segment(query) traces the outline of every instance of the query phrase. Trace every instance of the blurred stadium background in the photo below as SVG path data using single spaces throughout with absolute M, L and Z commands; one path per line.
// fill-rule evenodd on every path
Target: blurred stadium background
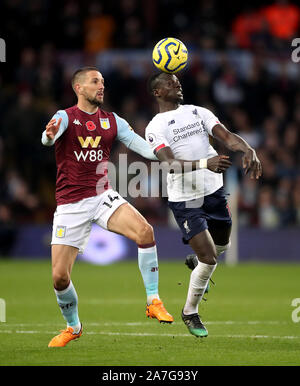
M 155 70 L 150 57 L 155 42 L 166 36 L 173 36 L 183 41 L 189 49 L 190 57 L 188 68 L 179 75 L 182 83 L 186 102 L 210 108 L 228 128 L 242 136 L 256 149 L 263 166 L 263 177 L 258 182 L 242 175 L 240 156 L 233 156 L 234 166 L 226 180 L 227 187 L 237 205 L 238 257 L 240 261 L 258 260 L 273 261 L 300 261 L 297 245 L 300 227 L 300 64 L 292 61 L 292 40 L 300 34 L 300 8 L 296 1 L 253 1 L 245 2 L 202 0 L 186 2 L 179 0 L 122 0 L 98 1 L 3 0 L 0 7 L 1 37 L 6 43 L 6 63 L 0 63 L 0 257 L 5 258 L 49 258 L 52 216 L 56 206 L 54 194 L 56 169 L 53 149 L 42 146 L 41 135 L 46 123 L 57 110 L 71 106 L 76 100 L 70 85 L 70 77 L 74 70 L 83 65 L 96 65 L 105 77 L 106 88 L 104 109 L 114 111 L 127 120 L 142 137 L 148 122 L 157 111 L 146 89 L 147 79 Z M 126 197 L 154 226 L 160 258 L 182 259 L 189 250 L 181 244 L 180 234 L 168 212 L 166 199 L 158 198 Z M 123 238 L 94 228 L 84 259 L 104 264 L 124 258 L 136 258 L 136 247 Z M 110 160 L 117 163 L 119 153 L 128 153 L 128 163 L 143 159 L 117 142 Z M 236 197 L 230 189 L 233 185 L 238 187 Z

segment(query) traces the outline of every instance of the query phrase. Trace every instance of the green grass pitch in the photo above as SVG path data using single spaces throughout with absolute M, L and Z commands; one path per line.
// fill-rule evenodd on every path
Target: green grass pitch
M 191 336 L 179 317 L 185 301 L 190 272 L 182 262 L 160 262 L 160 295 L 167 309 L 175 318 L 174 325 L 159 324 L 157 320 L 147 319 L 145 315 L 145 293 L 137 262 L 122 262 L 107 266 L 98 266 L 77 262 L 73 268 L 72 279 L 79 297 L 79 314 L 84 327 L 84 332 L 81 338 L 68 344 L 65 348 L 48 349 L 48 343 L 65 325 L 52 288 L 50 261 L 23 261 L 0 259 L 0 297 L 6 301 L 6 322 L 0 322 L 0 365 L 38 365 L 158 366 L 245 365 L 300 365 L 300 324 L 292 321 L 292 312 L 296 309 L 292 305 L 292 300 L 300 297 L 299 284 L 300 264 L 242 264 L 232 267 L 220 263 L 213 276 L 216 286 L 212 286 L 206 301 L 201 303 L 200 314 L 209 332 L 209 337 L 202 339 Z

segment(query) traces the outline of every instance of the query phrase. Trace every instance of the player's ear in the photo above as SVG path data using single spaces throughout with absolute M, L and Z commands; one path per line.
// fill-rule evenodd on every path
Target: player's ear
M 81 87 L 80 83 L 75 83 L 74 86 L 74 91 L 76 95 L 79 95 L 81 92 Z
M 154 97 L 160 97 L 161 93 L 160 94 L 160 89 L 156 88 L 154 90 L 153 88 L 153 93 Z

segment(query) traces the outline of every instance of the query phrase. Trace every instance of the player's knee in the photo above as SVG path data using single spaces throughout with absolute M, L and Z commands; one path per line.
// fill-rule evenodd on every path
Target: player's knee
M 197 255 L 200 262 L 210 265 L 215 265 L 217 262 L 217 254 L 214 250 L 207 253 L 200 255 L 199 254 Z
M 141 245 L 150 243 L 154 241 L 154 232 L 152 227 L 149 223 L 145 222 L 137 228 L 136 243 L 140 245 Z
M 70 277 L 68 273 L 66 272 L 53 271 L 52 276 L 53 284 L 55 289 L 59 290 L 59 291 L 64 289 L 67 288 L 70 282 Z
M 213 256 L 205 256 L 205 257 L 201 259 L 203 260 L 199 260 L 206 264 L 210 265 L 214 265 L 217 264 L 217 258 Z

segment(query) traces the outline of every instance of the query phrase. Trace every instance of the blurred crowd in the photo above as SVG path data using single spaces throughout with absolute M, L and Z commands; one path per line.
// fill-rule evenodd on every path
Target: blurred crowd
M 56 170 L 53 149 L 41 146 L 41 134 L 47 122 L 58 109 L 67 108 L 76 102 L 70 83 L 71 70 L 61 59 L 65 51 L 83 58 L 82 63 L 92 65 L 96 54 L 113 49 L 150 49 L 163 37 L 171 35 L 184 41 L 194 55 L 188 70 L 179 75 L 183 87 L 186 103 L 204 106 L 212 110 L 227 127 L 243 137 L 256 149 L 263 166 L 263 176 L 258 182 L 242 175 L 240 155 L 231 154 L 238 171 L 240 184 L 239 204 L 241 225 L 274 228 L 300 225 L 300 76 L 291 64 L 291 40 L 299 35 L 300 9 L 294 2 L 282 1 L 251 2 L 251 7 L 240 4 L 230 7 L 217 1 L 205 0 L 191 1 L 187 10 L 183 0 L 159 0 L 143 1 L 131 0 L 91 1 L 87 4 L 79 0 L 59 2 L 44 0 L 3 0 L 0 13 L 1 32 L 7 43 L 7 63 L 1 63 L 0 90 L 0 236 L 9 242 L 16 224 L 37 223 L 51 223 L 56 204 L 54 196 Z M 146 88 L 147 79 L 153 69 L 149 62 L 149 74 L 135 74 L 126 63 L 125 50 L 122 64 L 105 72 L 106 92 L 104 109 L 114 111 L 127 120 L 142 137 L 146 126 L 157 110 Z M 128 198 L 153 224 L 168 224 L 167 200 L 159 198 Z M 242 73 L 229 63 L 231 52 L 246 52 L 252 57 Z M 119 152 L 128 153 L 128 163 L 142 158 L 128 150 L 121 144 L 116 144 L 112 153 L 112 160 L 117 162 Z M 197 52 L 218 53 L 218 64 L 207 67 Z M 228 151 L 215 144 L 219 151 Z

